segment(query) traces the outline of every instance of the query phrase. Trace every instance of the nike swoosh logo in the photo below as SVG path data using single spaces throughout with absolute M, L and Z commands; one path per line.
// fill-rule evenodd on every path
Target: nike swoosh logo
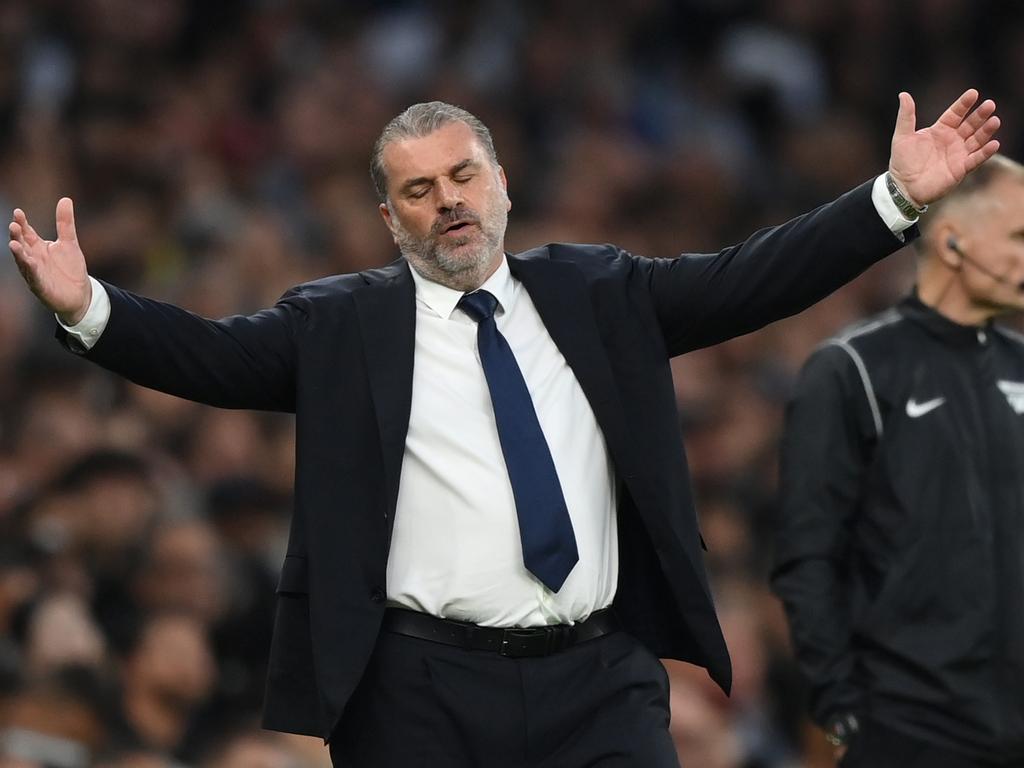
M 1024 414 L 1024 382 L 1017 382 L 1005 380 L 999 380 L 996 384 L 1006 397 L 1012 409 L 1018 414 Z
M 945 403 L 945 397 L 940 397 L 920 403 L 911 398 L 906 405 L 906 412 L 909 417 L 914 418 L 918 418 L 936 409 Z

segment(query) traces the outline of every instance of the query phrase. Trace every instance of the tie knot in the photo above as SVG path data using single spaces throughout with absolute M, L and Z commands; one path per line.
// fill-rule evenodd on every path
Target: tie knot
M 466 294 L 459 300 L 458 306 L 473 318 L 478 323 L 493 316 L 498 304 L 497 298 L 487 291 L 483 290 L 479 290 L 475 292 Z

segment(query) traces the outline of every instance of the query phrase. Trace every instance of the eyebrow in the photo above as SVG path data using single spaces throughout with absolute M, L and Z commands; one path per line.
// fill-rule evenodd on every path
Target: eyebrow
M 401 187 L 400 192 L 405 193 L 418 186 L 432 183 L 433 179 L 428 177 L 420 176 L 407 181 Z M 471 158 L 468 158 L 461 161 L 449 169 L 448 175 L 455 175 L 468 168 L 473 167 L 479 167 L 479 162 Z

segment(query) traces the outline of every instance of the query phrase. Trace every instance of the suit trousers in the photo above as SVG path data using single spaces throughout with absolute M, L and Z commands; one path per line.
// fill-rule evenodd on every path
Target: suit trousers
M 892 729 L 872 720 L 865 720 L 861 732 L 853 739 L 847 752 L 839 764 L 839 768 L 996 768 L 1000 763 L 981 761 L 923 741 L 915 737 Z
M 679 764 L 669 732 L 669 691 L 667 675 L 660 661 L 634 638 L 621 630 L 548 656 L 510 659 L 493 652 L 468 650 L 384 631 L 329 746 L 334 768 L 678 768 Z

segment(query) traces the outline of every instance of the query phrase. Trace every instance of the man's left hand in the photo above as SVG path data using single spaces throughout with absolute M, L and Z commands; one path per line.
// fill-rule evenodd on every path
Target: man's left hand
M 932 126 L 916 130 L 916 110 L 913 98 L 906 91 L 899 94 L 900 105 L 891 145 L 889 172 L 906 196 L 918 207 L 922 207 L 944 196 L 962 181 L 967 175 L 999 150 L 999 142 L 992 138 L 1001 123 L 995 114 L 996 104 L 991 100 L 985 100 L 974 109 L 980 95 L 976 89 L 969 89 L 947 109 Z

